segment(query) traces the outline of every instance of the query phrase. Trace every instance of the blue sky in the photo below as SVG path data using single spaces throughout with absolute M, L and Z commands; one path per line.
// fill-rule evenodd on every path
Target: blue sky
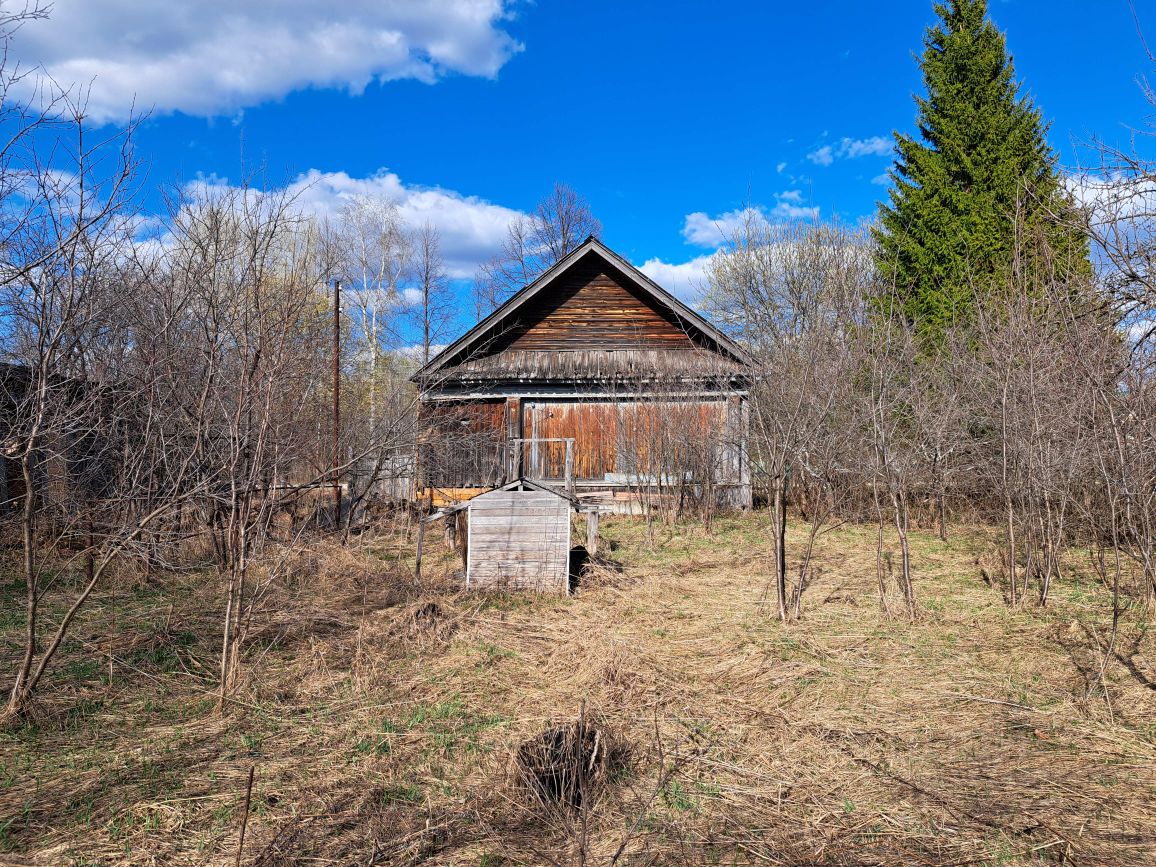
M 14 55 L 24 63 L 41 63 L 60 81 L 91 81 L 90 108 L 97 121 L 121 124 L 132 100 L 153 110 L 136 141 L 148 171 L 144 207 L 160 209 L 159 186 L 208 177 L 236 181 L 247 167 L 262 167 L 266 184 L 296 184 L 306 205 L 325 213 L 353 192 L 385 192 L 403 203 L 403 213 L 438 223 L 454 274 L 462 279 L 494 248 L 509 217 L 532 206 L 559 180 L 584 194 L 603 223 L 605 241 L 668 286 L 685 294 L 718 236 L 713 226 L 749 200 L 774 217 L 870 218 L 886 188 L 878 182 L 888 166 L 891 130 L 912 130 L 920 80 L 915 58 L 933 14 L 930 0 L 792 3 L 445 0 L 348 0 L 340 4 L 296 0 L 57 0 L 52 20 L 30 24 L 16 36 Z M 1019 76 L 1052 123 L 1051 140 L 1066 166 L 1079 158 L 1073 143 L 1097 135 L 1122 144 L 1150 112 L 1135 79 L 1151 69 L 1126 0 L 992 0 L 991 15 L 1008 36 Z M 1151 40 L 1156 46 L 1156 3 L 1136 0 Z

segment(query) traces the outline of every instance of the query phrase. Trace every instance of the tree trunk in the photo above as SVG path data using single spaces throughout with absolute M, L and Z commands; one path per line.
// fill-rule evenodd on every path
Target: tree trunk
M 786 479 L 784 475 L 779 475 L 774 479 L 773 487 L 772 531 L 775 554 L 775 576 L 776 594 L 780 620 L 786 622 L 788 618 L 786 575 L 787 571 L 786 554 L 786 535 L 787 523 L 786 500 Z
M 910 553 L 908 539 L 908 508 L 905 492 L 893 490 L 891 494 L 897 531 L 899 536 L 901 559 L 900 579 L 909 618 L 913 623 L 916 618 L 914 592 L 911 575 L 910 560 Z
M 892 615 L 887 599 L 886 579 L 884 563 L 884 531 L 885 525 L 884 512 L 877 487 L 873 485 L 873 490 L 877 519 L 876 567 L 879 596 L 881 607 L 886 616 L 890 619 Z
M 22 458 L 22 472 L 25 488 L 21 524 L 23 551 L 23 569 L 26 588 L 25 614 L 26 620 L 24 653 L 11 690 L 5 716 L 11 718 L 19 717 L 25 710 L 30 694 L 29 679 L 37 648 L 37 624 L 39 593 L 37 583 L 34 553 L 35 535 L 35 486 L 32 448 L 28 448 Z

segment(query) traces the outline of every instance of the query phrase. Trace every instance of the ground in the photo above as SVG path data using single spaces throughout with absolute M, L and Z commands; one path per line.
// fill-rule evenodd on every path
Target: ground
M 1074 556 L 1050 607 L 1010 610 L 976 565 L 992 543 L 983 528 L 955 531 L 949 544 L 923 533 L 913 539 L 919 621 L 884 617 L 877 600 L 873 529 L 847 526 L 822 537 L 819 578 L 806 594 L 801 622 L 784 627 L 775 620 L 764 596 L 770 551 L 764 513 L 719 519 L 709 533 L 701 526 L 657 527 L 650 541 L 637 518 L 604 521 L 604 552 L 622 568 L 598 567 L 573 598 L 467 595 L 454 590 L 449 553 L 428 568 L 424 590 L 408 588 L 408 544 L 386 536 L 344 553 L 325 543 L 296 559 L 255 620 L 245 686 L 223 714 L 214 709 L 215 586 L 202 574 L 156 576 L 106 590 L 79 626 L 28 725 L 0 734 L 0 864 L 267 864 L 780 864 L 784 865 L 1001 864 L 1143 865 L 1156 863 L 1156 648 L 1149 611 L 1129 609 L 1106 665 L 1111 598 Z M 582 810 L 543 804 L 528 795 L 517 766 L 519 744 L 580 717 L 611 745 L 610 758 Z M 15 654 L 19 584 L 8 583 L 0 619 L 5 672 Z M 242 857 L 237 856 L 249 769 L 254 771 Z

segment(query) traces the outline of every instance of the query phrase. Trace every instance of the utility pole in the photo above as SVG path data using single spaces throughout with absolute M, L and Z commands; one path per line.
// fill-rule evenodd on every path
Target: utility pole
M 341 506 L 341 489 L 339 468 L 341 463 L 340 450 L 340 339 L 341 324 L 340 317 L 340 280 L 335 278 L 333 301 L 333 401 L 332 412 L 333 434 L 332 451 L 334 516 L 335 529 L 340 530 Z

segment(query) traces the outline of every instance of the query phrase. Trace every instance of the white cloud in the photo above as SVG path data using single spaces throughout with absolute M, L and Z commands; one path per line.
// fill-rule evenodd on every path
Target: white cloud
M 521 212 L 451 190 L 405 185 L 395 173 L 383 171 L 365 178 L 354 178 L 344 172 L 322 172 L 311 170 L 290 184 L 289 189 L 303 210 L 319 217 L 335 218 L 343 205 L 357 196 L 384 197 L 396 203 L 401 216 L 409 226 L 433 225 L 439 231 L 442 254 L 452 278 L 472 278 L 479 264 L 497 253 L 509 223 Z
M 722 245 L 742 224 L 749 209 L 730 211 L 712 218 L 705 212 L 694 212 L 685 216 L 682 234 L 687 242 L 694 245 L 713 249 Z
M 872 184 L 887 186 L 891 181 L 889 173 L 882 173 L 870 179 Z
M 820 148 L 807 154 L 807 159 L 818 165 L 825 166 L 829 166 L 834 162 L 834 158 L 832 146 L 828 145 Z
M 683 263 L 667 263 L 656 257 L 648 260 L 638 267 L 641 271 L 665 289 L 691 305 L 697 303 L 706 284 L 705 269 L 712 255 L 703 255 Z
M 682 233 L 687 242 L 696 246 L 712 249 L 720 248 L 749 221 L 767 223 L 776 221 L 811 220 L 818 218 L 820 208 L 814 206 L 804 205 L 801 191 L 789 190 L 776 194 L 776 203 L 772 207 L 756 206 L 733 210 L 713 217 L 704 212 L 696 212 L 686 215 Z
M 356 94 L 373 82 L 410 78 L 432 83 L 450 73 L 493 77 L 521 46 L 501 27 L 509 14 L 506 0 L 342 0 L 338 4 L 307 0 L 54 0 L 50 19 L 26 24 L 12 39 L 9 58 L 26 66 L 39 65 L 62 86 L 92 87 L 88 105 L 90 117 L 97 122 L 124 120 L 135 102 L 137 111 L 180 112 L 203 116 L 227 114 L 308 87 L 341 88 Z
M 874 136 L 864 139 L 842 138 L 837 145 L 825 145 L 807 154 L 807 159 L 820 166 L 830 166 L 837 159 L 855 159 L 866 156 L 888 156 L 892 153 L 893 145 L 889 139 L 881 136 Z
M 779 162 L 776 167 L 776 172 L 781 174 L 787 167 L 787 162 Z
M 421 364 L 423 360 L 424 347 L 419 343 L 404 346 L 395 351 L 399 356 L 404 359 L 414 363 Z M 429 348 L 429 353 L 431 358 L 445 349 L 449 345 L 440 343 L 434 344 L 432 342 Z
M 1137 344 L 1151 340 L 1156 333 L 1156 320 L 1148 318 L 1140 318 L 1128 323 L 1125 327 L 1125 333 L 1128 340 L 1131 344 Z
M 400 215 L 408 226 L 418 227 L 428 223 L 439 231 L 441 252 L 449 277 L 457 279 L 471 279 L 480 264 L 498 252 L 509 224 L 520 212 L 479 198 L 438 187 L 425 187 L 405 184 L 396 173 L 381 171 L 368 177 L 356 178 L 344 172 L 324 172 L 311 169 L 288 184 L 286 189 L 298 211 L 322 219 L 336 220 L 343 206 L 360 196 L 385 199 L 396 204 Z M 229 186 L 226 179 L 210 176 L 188 184 L 190 189 Z
M 805 206 L 793 204 L 781 199 L 769 212 L 770 217 L 780 220 L 813 220 L 818 218 L 820 210 L 818 206 Z
M 865 156 L 889 156 L 893 149 L 892 141 L 884 137 L 874 136 L 866 139 L 855 139 L 843 138 L 840 144 L 839 156 L 853 159 Z
M 1069 174 L 1063 179 L 1067 189 L 1078 204 L 1088 210 L 1093 220 L 1097 224 L 1121 220 L 1156 219 L 1156 180 L 1146 176 L 1130 176 L 1120 172 L 1098 173 Z

